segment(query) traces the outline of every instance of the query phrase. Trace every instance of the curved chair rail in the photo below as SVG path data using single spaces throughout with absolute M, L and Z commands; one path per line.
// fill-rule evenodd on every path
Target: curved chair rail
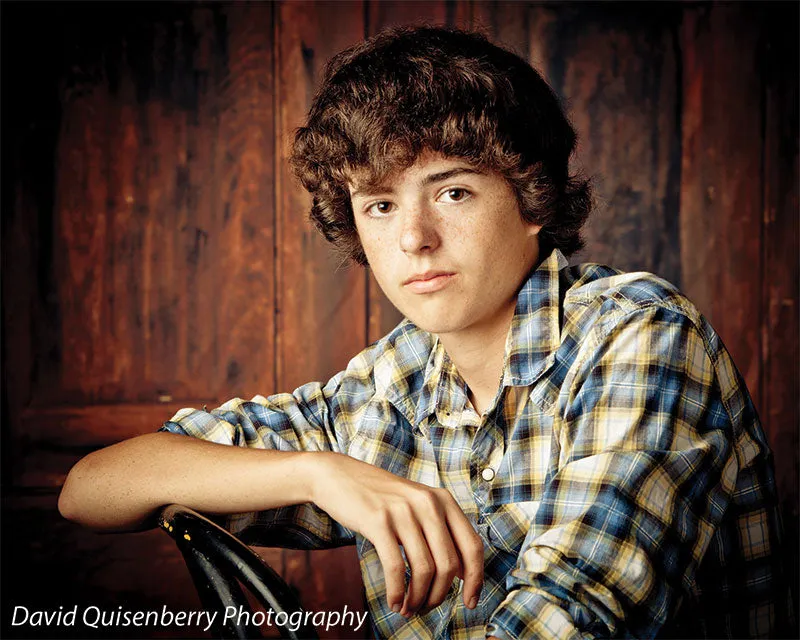
M 288 584 L 249 547 L 233 535 L 206 517 L 182 505 L 173 504 L 163 508 L 159 516 L 159 526 L 173 538 L 184 558 L 202 603 L 207 611 L 219 611 L 211 630 L 215 638 L 263 638 L 257 626 L 245 624 L 252 616 L 224 617 L 227 606 L 252 614 L 252 609 L 238 582 L 246 586 L 265 609 L 274 611 L 273 621 L 281 611 L 288 615 L 303 609 Z M 318 635 L 312 626 L 302 624 L 294 632 L 286 625 L 275 625 L 283 638 L 298 640 L 302 638 L 318 639 Z

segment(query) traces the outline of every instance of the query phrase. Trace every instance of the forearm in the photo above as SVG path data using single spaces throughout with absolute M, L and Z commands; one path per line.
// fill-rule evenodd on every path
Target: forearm
M 99 531 L 127 531 L 153 527 L 155 514 L 161 506 L 176 502 L 206 513 L 224 514 L 263 510 L 308 502 L 310 473 L 307 463 L 310 453 L 250 449 L 221 445 L 169 433 L 152 433 L 122 442 L 90 454 L 77 463 L 69 473 L 59 500 L 59 510 L 64 517 Z

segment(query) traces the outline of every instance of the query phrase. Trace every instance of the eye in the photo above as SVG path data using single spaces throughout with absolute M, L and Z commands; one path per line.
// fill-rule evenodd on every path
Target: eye
M 438 199 L 444 199 L 445 202 L 450 202 L 454 203 L 461 202 L 469 198 L 471 194 L 467 189 L 461 188 L 449 188 L 442 192 Z
M 393 203 L 386 201 L 379 201 L 373 203 L 366 208 L 366 214 L 375 217 L 381 217 L 386 215 L 390 213 L 393 209 Z

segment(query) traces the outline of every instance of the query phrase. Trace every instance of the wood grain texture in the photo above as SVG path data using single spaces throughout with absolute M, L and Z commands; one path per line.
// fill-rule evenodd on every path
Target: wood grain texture
M 295 130 L 303 124 L 326 62 L 335 53 L 361 40 L 364 32 L 362 3 L 310 3 L 292 2 L 277 5 L 278 35 L 278 70 L 279 96 L 277 156 L 278 221 L 277 230 L 278 287 L 277 356 L 278 385 L 281 391 L 288 391 L 310 380 L 325 381 L 344 368 L 352 357 L 366 346 L 366 282 L 364 269 L 344 261 L 309 221 L 310 198 L 294 176 L 288 162 Z
M 108 225 L 107 204 L 108 197 L 106 128 L 110 98 L 105 87 L 87 87 L 83 93 L 68 101 L 65 110 L 56 163 L 60 168 L 57 176 L 56 195 L 56 227 L 57 231 L 55 269 L 61 276 L 58 281 L 61 317 L 63 360 L 58 391 L 87 400 L 98 400 L 99 389 L 106 377 L 108 365 L 106 322 L 104 280 L 103 273 L 107 266 L 106 254 Z
M 49 407 L 31 407 L 23 409 L 20 419 L 21 430 L 16 434 L 19 440 L 41 446 L 64 447 L 101 447 L 132 437 L 155 431 L 181 408 L 190 407 L 202 408 L 204 404 L 212 408 L 212 400 L 208 398 L 172 400 L 166 402 L 75 405 L 64 405 Z
M 470 4 L 470 22 L 469 27 L 485 34 L 495 43 L 515 53 L 524 59 L 528 59 L 529 49 L 529 29 L 528 18 L 529 10 L 528 3 L 521 2 L 472 0 Z
M 761 282 L 762 192 L 761 86 L 758 61 L 758 29 L 749 5 L 714 5 L 686 9 L 681 36 L 683 56 L 682 171 L 680 206 L 680 240 L 683 289 L 717 330 L 746 381 L 756 406 L 760 408 L 761 358 L 760 333 L 761 304 L 760 295 Z
M 55 193 L 57 215 L 55 253 L 56 272 L 60 274 L 58 291 L 62 357 L 59 386 L 38 388 L 36 404 L 94 401 L 116 402 L 123 398 L 154 400 L 160 394 L 193 397 L 216 387 L 214 378 L 195 374 L 213 355 L 216 323 L 198 320 L 212 309 L 211 289 L 195 285 L 199 278 L 207 282 L 214 265 L 208 252 L 199 255 L 213 205 L 204 190 L 212 169 L 208 151 L 216 130 L 197 117 L 197 92 L 186 85 L 185 78 L 197 78 L 187 32 L 193 28 L 185 15 L 169 23 L 158 22 L 141 36 L 151 46 L 143 60 L 132 55 L 140 41 L 123 29 L 120 47 L 100 43 L 106 66 L 98 71 L 96 59 L 67 76 L 62 101 L 63 116 L 58 158 L 65 171 L 58 172 Z M 198 293 L 192 298 L 181 293 L 196 289 Z M 159 96 L 147 103 L 151 91 Z
M 577 11 L 575 6 L 531 6 L 528 22 L 531 30 L 530 55 L 567 108 L 580 139 L 572 169 L 593 178 L 597 206 L 585 229 L 586 249 L 573 257 L 574 262 L 590 261 L 608 264 L 627 271 L 648 270 L 680 285 L 680 266 L 678 244 L 678 183 L 680 134 L 677 129 L 678 93 L 675 50 L 672 41 L 677 14 L 641 8 Z
M 173 59 L 178 71 L 169 86 L 176 109 L 171 112 L 173 122 L 177 129 L 177 162 L 173 163 L 175 184 L 174 201 L 176 225 L 173 230 L 176 277 L 171 294 L 177 300 L 175 321 L 178 349 L 175 388 L 162 385 L 166 394 L 175 397 L 198 397 L 216 392 L 224 397 L 224 360 L 219 351 L 222 342 L 234 356 L 238 347 L 237 322 L 230 320 L 230 310 L 238 301 L 232 300 L 230 288 L 218 288 L 216 279 L 228 282 L 243 278 L 238 261 L 246 255 L 249 246 L 237 243 L 238 237 L 222 224 L 219 180 L 224 180 L 225 172 L 216 161 L 215 154 L 220 136 L 233 144 L 236 135 L 231 131 L 221 132 L 228 123 L 216 101 L 224 102 L 223 74 L 208 73 L 201 52 L 214 44 L 215 31 L 207 26 L 210 14 L 209 9 L 194 9 L 174 22 Z M 162 359 L 175 348 L 166 343 L 158 355 Z M 252 127 L 259 127 L 259 121 L 254 117 Z M 236 60 L 236 53 L 229 51 L 231 57 Z M 247 215 L 238 208 L 239 215 Z M 255 114 L 245 114 L 243 119 Z
M 274 369 L 275 255 L 274 219 L 275 215 L 275 162 L 273 152 L 275 140 L 273 20 L 268 5 L 230 5 L 224 11 L 227 28 L 227 73 L 218 89 L 220 138 L 216 152 L 216 173 L 220 181 L 215 210 L 218 232 L 217 260 L 215 265 L 216 289 L 212 297 L 219 314 L 216 349 L 213 359 L 219 363 L 220 396 L 227 398 L 233 396 L 251 397 L 257 393 L 270 394 L 275 387 Z
M 137 182 L 140 177 L 140 165 L 139 150 L 141 142 L 139 111 L 135 96 L 135 86 L 130 73 L 125 72 L 120 79 L 116 98 L 108 108 L 108 191 L 107 210 L 108 222 L 107 269 L 103 271 L 103 289 L 108 292 L 104 299 L 104 314 L 108 319 L 104 331 L 108 345 L 105 378 L 99 383 L 98 394 L 103 399 L 121 400 L 127 396 L 138 381 L 143 379 L 143 360 L 137 355 L 143 344 L 141 308 L 141 255 L 143 228 L 137 210 Z
M 303 124 L 326 61 L 338 51 L 362 39 L 364 32 L 363 5 L 358 2 L 289 2 L 276 5 L 277 41 L 277 85 L 278 97 L 276 157 L 277 218 L 276 233 L 277 300 L 276 365 L 278 391 L 289 391 L 311 380 L 325 381 L 345 367 L 351 358 L 366 346 L 366 275 L 363 268 L 346 263 L 312 226 L 308 218 L 310 198 L 293 175 L 288 162 L 294 131 Z M 283 550 L 283 576 L 300 591 L 303 604 L 309 611 L 341 610 L 346 604 L 350 610 L 364 611 L 360 573 L 354 548 L 319 551 Z M 320 629 L 321 637 L 367 637 L 368 629 Z
M 440 25 L 447 24 L 453 21 L 454 15 L 455 3 L 449 3 L 444 0 L 422 0 L 418 2 L 409 2 L 402 0 L 366 0 L 368 35 L 373 35 L 384 28 L 409 24 L 419 25 L 423 24 Z

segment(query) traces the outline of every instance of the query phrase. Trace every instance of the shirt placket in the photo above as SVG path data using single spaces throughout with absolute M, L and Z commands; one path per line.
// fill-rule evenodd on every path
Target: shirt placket
M 503 450 L 503 443 L 502 434 L 495 418 L 497 412 L 493 411 L 483 416 L 473 438 L 469 466 L 469 475 L 473 494 L 479 510 L 478 519 L 479 524 L 483 520 L 482 515 L 485 511 L 489 500 L 489 495 L 502 460 Z

